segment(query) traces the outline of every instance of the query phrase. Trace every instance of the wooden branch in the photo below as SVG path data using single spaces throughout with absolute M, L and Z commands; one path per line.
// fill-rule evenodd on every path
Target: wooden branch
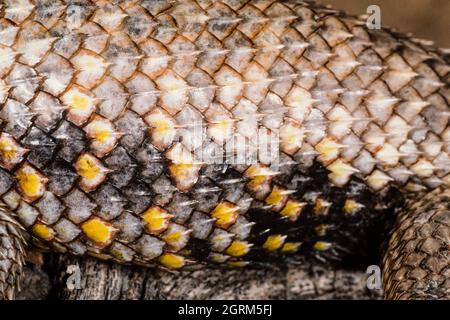
M 79 259 L 66 256 L 54 256 L 46 268 L 50 270 L 50 279 L 52 283 L 51 298 L 64 299 L 106 299 L 110 300 L 125 299 L 381 299 L 381 291 L 369 291 L 366 287 L 366 275 L 363 271 L 334 270 L 300 258 L 291 262 L 284 267 L 274 267 L 263 269 L 254 269 L 246 268 L 230 270 L 208 268 L 192 271 L 185 271 L 174 273 L 136 267 L 131 267 L 102 262 L 88 258 Z M 69 290 L 66 285 L 68 277 L 66 270 L 69 265 L 79 265 L 81 284 L 82 290 Z M 28 288 L 28 294 L 24 294 L 27 288 L 18 297 L 23 298 L 27 296 L 38 298 L 32 288 Z M 40 277 L 45 277 L 40 270 Z M 45 294 L 40 298 L 46 298 Z
M 16 300 L 39 300 L 46 299 L 50 291 L 51 287 L 51 283 L 48 274 L 44 272 L 41 268 L 27 265 L 23 270 L 23 274 L 21 278 L 20 288 L 16 296 Z

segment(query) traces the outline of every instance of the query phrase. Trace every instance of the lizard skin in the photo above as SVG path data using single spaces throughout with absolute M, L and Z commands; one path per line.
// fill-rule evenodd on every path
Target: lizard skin
M 141 265 L 175 269 L 209 263 L 237 266 L 275 261 L 298 251 L 325 261 L 344 261 L 354 256 L 373 256 L 376 245 L 388 236 L 384 226 L 411 201 L 432 190 L 447 190 L 450 178 L 449 78 L 450 70 L 446 53 L 423 41 L 386 29 L 368 30 L 362 20 L 311 2 L 295 1 L 66 1 L 3 0 L 0 15 L 0 117 L 2 121 L 0 141 L 0 191 L 5 213 L 27 230 L 27 242 L 35 248 Z M 258 138 L 279 140 L 276 167 L 272 155 L 245 164 L 222 158 L 218 163 L 197 160 L 197 154 L 212 150 L 221 155 L 237 138 L 252 141 Z M 4 275 L 22 262 L 2 265 Z M 443 238 L 443 250 L 448 250 L 448 238 Z M 11 291 L 13 281 L 1 283 Z

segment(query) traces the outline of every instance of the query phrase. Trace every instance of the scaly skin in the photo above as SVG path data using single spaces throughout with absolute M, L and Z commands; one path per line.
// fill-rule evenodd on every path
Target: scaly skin
M 0 139 L 0 195 L 8 213 L 28 231 L 30 244 L 42 249 L 114 260 L 118 262 L 175 269 L 209 262 L 237 266 L 269 260 L 299 251 L 323 259 L 342 261 L 354 256 L 374 256 L 381 240 L 388 237 L 383 227 L 408 200 L 434 189 L 446 190 L 450 184 L 449 65 L 444 53 L 425 42 L 386 29 L 371 31 L 357 18 L 311 3 L 299 1 L 139 1 L 47 1 L 3 0 L 0 15 L 0 96 L 2 127 Z M 229 150 L 236 139 L 255 140 L 269 137 L 277 141 L 274 153 L 243 164 L 203 157 L 211 151 Z M 448 296 L 448 282 L 442 288 L 434 298 Z M 448 237 L 443 240 L 444 260 L 448 251 Z
M 384 286 L 387 296 L 393 299 L 423 299 L 448 298 L 450 289 L 450 256 L 449 252 L 450 234 L 450 190 L 436 190 L 426 195 L 419 201 L 411 201 L 400 214 L 397 225 L 391 238 L 384 259 Z
M 0 298 L 5 298 L 12 299 L 14 296 L 14 290 L 18 285 L 18 283 L 24 262 L 24 252 L 26 245 L 22 232 L 23 230 L 18 223 L 11 218 L 7 213 L 0 209 L 0 287 Z

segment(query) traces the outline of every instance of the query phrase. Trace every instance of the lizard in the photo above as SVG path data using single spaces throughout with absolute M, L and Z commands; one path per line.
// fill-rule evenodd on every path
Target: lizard
M 441 299 L 450 297 L 449 265 L 450 103 L 448 51 L 437 48 L 430 42 L 383 27 L 375 31 L 367 27 L 365 20 L 311 1 L 235 0 L 197 0 L 179 1 L 147 0 L 4 0 L 0 2 L 0 240 L 0 296 L 13 299 L 27 250 L 51 251 L 149 267 L 174 270 L 212 265 L 243 267 L 279 261 L 292 254 L 305 254 L 330 264 L 375 255 L 382 242 L 386 243 L 383 256 L 383 285 L 387 299 Z

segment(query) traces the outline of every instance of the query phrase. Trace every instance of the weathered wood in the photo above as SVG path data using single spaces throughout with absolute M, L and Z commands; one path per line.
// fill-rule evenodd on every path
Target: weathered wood
M 50 280 L 48 274 L 38 267 L 26 266 L 24 270 L 23 274 L 21 278 L 20 289 L 16 296 L 16 300 L 41 300 L 47 298 L 51 288 Z
M 209 268 L 199 270 L 170 273 L 165 271 L 117 265 L 111 263 L 99 262 L 93 259 L 78 259 L 66 256 L 56 256 L 51 264 L 53 268 L 51 277 L 52 285 L 52 298 L 65 299 L 106 299 L 110 300 L 127 299 L 378 299 L 382 296 L 380 290 L 371 291 L 366 288 L 366 275 L 363 271 L 341 270 L 336 270 L 315 264 L 302 258 L 291 262 L 284 267 L 276 266 L 262 269 L 246 268 L 229 270 Z M 72 291 L 67 288 L 66 283 L 68 276 L 66 270 L 69 265 L 78 265 L 81 277 L 81 289 Z

